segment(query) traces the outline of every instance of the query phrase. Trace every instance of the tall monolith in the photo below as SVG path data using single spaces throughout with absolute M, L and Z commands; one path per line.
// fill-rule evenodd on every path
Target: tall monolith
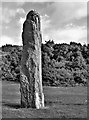
M 23 47 L 21 63 L 21 75 L 20 84 L 21 100 L 21 106 L 23 107 L 30 108 L 28 107 L 34 108 L 38 108 L 36 109 L 43 108 L 44 106 L 44 97 L 42 85 L 42 74 L 41 57 L 41 43 L 42 39 L 40 27 L 40 17 L 38 13 L 34 10 L 32 10 L 27 14 L 26 19 L 23 25 L 22 39 L 23 43 Z

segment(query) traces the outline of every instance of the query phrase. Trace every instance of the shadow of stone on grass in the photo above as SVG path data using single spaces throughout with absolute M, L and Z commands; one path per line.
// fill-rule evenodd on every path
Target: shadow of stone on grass
M 18 109 L 22 107 L 21 106 L 19 103 L 4 103 L 3 106 L 7 106 L 6 107 Z
M 4 107 L 5 106 L 9 108 L 19 109 L 24 108 L 26 107 L 22 107 L 21 104 L 17 103 L 5 103 L 4 101 L 3 106 Z M 49 109 L 49 106 L 45 105 L 47 106 L 45 106 L 41 108 L 40 107 L 40 111 L 42 109 Z M 31 107 L 25 109 L 29 109 L 38 110 L 35 108 L 29 108 Z

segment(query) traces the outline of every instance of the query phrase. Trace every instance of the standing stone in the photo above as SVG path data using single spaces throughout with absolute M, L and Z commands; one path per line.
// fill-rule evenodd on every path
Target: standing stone
M 37 109 L 44 107 L 44 96 L 42 86 L 42 76 L 41 59 L 41 43 L 42 39 L 40 29 L 40 19 L 39 14 L 34 10 L 32 10 L 27 14 L 26 19 L 23 25 L 22 39 L 23 43 L 23 48 L 21 64 L 21 75 L 20 84 L 21 100 L 21 106 L 24 107 L 38 108 Z

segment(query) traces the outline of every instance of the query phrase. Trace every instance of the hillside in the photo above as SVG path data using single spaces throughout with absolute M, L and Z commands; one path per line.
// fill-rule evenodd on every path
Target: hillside
M 81 45 L 80 43 L 70 42 L 70 44 L 63 43 L 61 44 L 55 44 L 54 41 L 50 41 L 50 40 L 43 44 L 42 45 L 42 75 L 43 85 L 50 86 L 77 86 L 75 85 L 83 86 L 87 86 L 87 81 L 89 76 L 88 72 L 89 62 L 89 44 L 87 45 Z M 3 58 L 4 66 L 2 67 L 3 75 L 3 80 L 15 81 L 19 82 L 20 76 L 20 65 L 22 50 L 22 46 L 18 46 L 6 45 L 7 46 L 2 46 L 2 51 L 4 51 L 4 53 L 2 53 L 4 57 Z

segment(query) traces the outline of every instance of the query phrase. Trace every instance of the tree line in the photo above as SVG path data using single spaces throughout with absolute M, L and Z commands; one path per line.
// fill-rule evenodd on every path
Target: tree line
M 46 41 L 44 45 L 43 42 L 41 47 L 42 59 L 42 75 L 43 85 L 52 86 L 74 86 L 79 85 L 86 86 L 88 82 L 88 75 L 89 69 L 88 71 L 89 63 L 89 44 L 85 45 L 87 44 L 82 45 L 79 43 L 74 42 L 70 42 L 70 44 L 63 43 L 59 44 L 55 44 L 53 40 L 48 40 L 50 41 Z M 2 68 L 3 74 L 2 79 L 4 80 L 8 80 L 15 81 L 19 82 L 20 78 L 20 65 L 22 50 L 22 46 L 21 46 L 6 45 L 2 46 L 2 51 L 7 52 L 7 55 L 3 56 L 3 63 Z

